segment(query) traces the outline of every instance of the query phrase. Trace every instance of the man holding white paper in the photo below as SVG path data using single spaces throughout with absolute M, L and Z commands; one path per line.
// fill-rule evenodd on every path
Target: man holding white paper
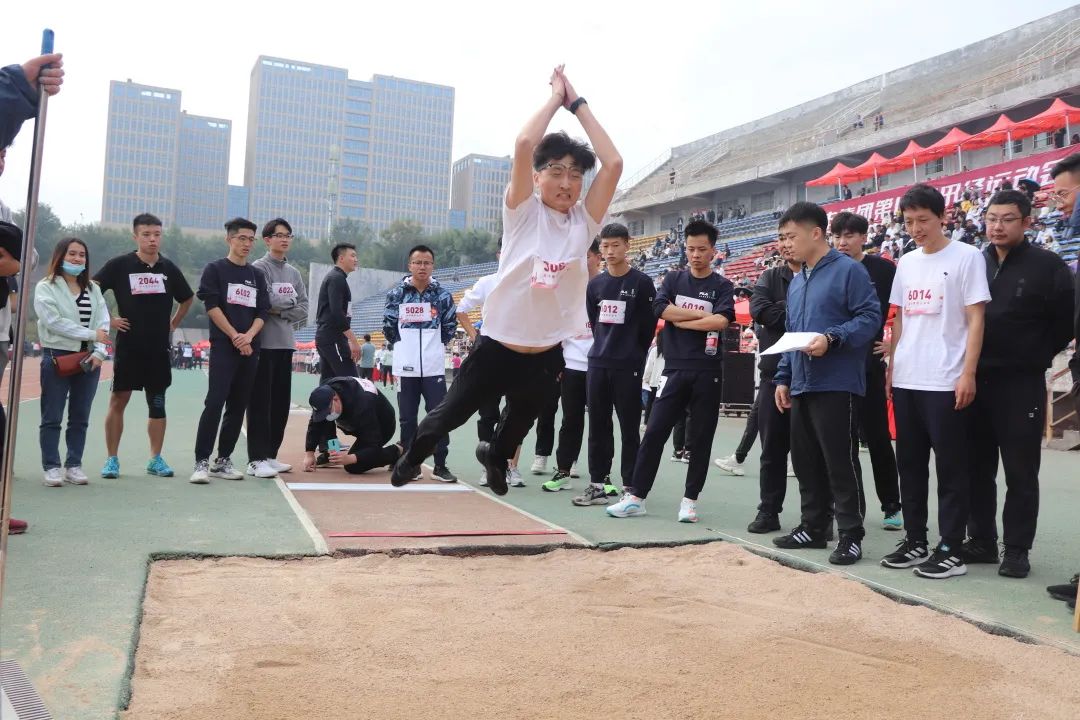
M 799 481 L 802 508 L 800 525 L 786 535 L 774 539 L 774 544 L 784 549 L 825 548 L 831 503 L 834 507 L 840 539 L 828 560 L 833 564 L 850 565 L 861 559 L 865 502 L 857 460 L 858 452 L 856 398 L 865 395 L 865 357 L 880 325 L 881 308 L 865 267 L 828 246 L 826 239 L 828 219 L 824 210 L 812 202 L 797 202 L 779 219 L 779 233 L 791 246 L 792 260 L 803 262 L 803 269 L 793 278 L 787 294 L 786 333 L 776 345 L 806 349 L 785 352 L 774 375 L 776 407 L 782 412 L 791 411 L 791 445 L 793 465 Z M 810 340 L 802 333 L 816 333 Z

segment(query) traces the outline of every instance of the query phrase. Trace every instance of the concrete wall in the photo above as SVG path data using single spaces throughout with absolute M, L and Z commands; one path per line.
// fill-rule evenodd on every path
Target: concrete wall
M 406 273 L 402 272 L 367 268 L 361 268 L 347 276 L 348 282 L 354 302 L 387 290 L 401 280 Z M 309 304 L 308 324 L 314 324 L 316 315 L 318 292 L 324 279 L 333 266 L 328 264 L 312 263 L 310 267 L 310 275 L 308 284 Z

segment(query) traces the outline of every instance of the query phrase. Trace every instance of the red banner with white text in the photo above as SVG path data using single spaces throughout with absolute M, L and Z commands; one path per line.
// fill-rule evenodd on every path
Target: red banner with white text
M 965 189 L 978 188 L 986 192 L 992 192 L 998 189 L 1004 180 L 1010 180 L 1015 188 L 1018 181 L 1025 178 L 1032 178 L 1041 185 L 1051 182 L 1050 171 L 1059 160 L 1071 154 L 1080 152 L 1080 145 L 1048 151 L 979 169 L 932 179 L 927 182 L 940 190 L 945 198 L 947 208 L 961 200 Z M 910 185 L 900 187 L 846 200 L 833 202 L 822 205 L 830 217 L 837 212 L 848 211 L 864 216 L 872 223 L 887 223 L 890 216 L 895 213 L 901 197 Z

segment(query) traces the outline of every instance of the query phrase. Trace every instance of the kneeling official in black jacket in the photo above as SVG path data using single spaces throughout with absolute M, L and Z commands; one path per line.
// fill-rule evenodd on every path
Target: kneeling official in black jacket
M 357 438 L 348 451 L 327 451 L 328 464 L 343 466 L 347 473 L 359 474 L 374 468 L 393 465 L 401 455 L 401 445 L 388 444 L 394 435 L 396 424 L 395 412 L 391 404 L 378 390 L 370 380 L 348 376 L 332 378 L 314 390 L 308 398 L 313 411 L 307 430 L 305 449 L 304 472 L 314 471 L 316 464 L 315 451 L 317 447 L 336 437 L 336 429 Z

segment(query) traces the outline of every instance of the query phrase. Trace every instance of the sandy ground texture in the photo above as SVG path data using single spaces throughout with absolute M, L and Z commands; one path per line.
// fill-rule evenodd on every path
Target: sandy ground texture
M 369 556 L 349 559 L 176 561 L 157 562 L 151 572 L 127 720 L 277 719 L 618 718 L 915 718 L 1075 718 L 1080 716 L 1080 659 L 1056 650 L 989 635 L 964 622 L 924 608 L 900 605 L 840 576 L 794 571 L 725 543 L 669 549 L 601 551 L 565 550 L 532 557 Z

